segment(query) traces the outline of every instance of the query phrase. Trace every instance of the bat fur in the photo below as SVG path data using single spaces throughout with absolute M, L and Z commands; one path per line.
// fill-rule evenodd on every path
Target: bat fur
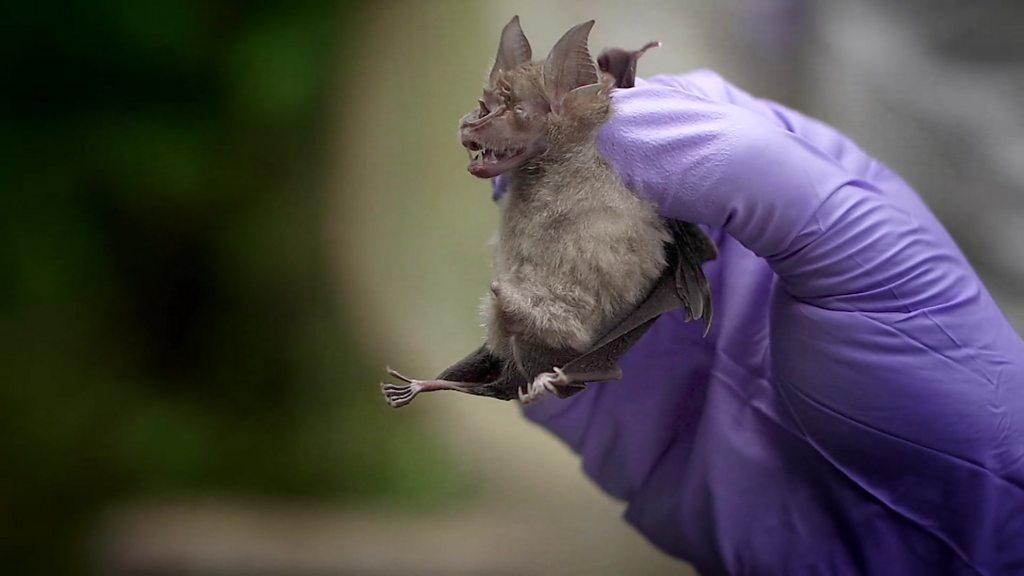
M 503 30 L 498 52 L 477 110 L 466 115 L 459 124 L 463 144 L 471 154 L 470 173 L 486 179 L 502 173 L 507 191 L 500 203 L 500 224 L 493 243 L 493 281 L 480 309 L 487 343 L 433 380 L 413 380 L 389 369 L 390 373 L 408 385 L 382 384 L 385 396 L 396 407 L 406 404 L 421 391 L 448 389 L 505 399 L 531 400 L 548 391 L 563 396 L 579 391 L 586 382 L 620 377 L 616 362 L 662 312 L 682 307 L 688 318 L 711 319 L 710 293 L 699 264 L 715 255 L 713 243 L 694 225 L 659 218 L 653 204 L 631 193 L 596 150 L 596 133 L 611 115 L 610 89 L 632 87 L 638 57 L 654 43 L 634 52 L 610 48 L 599 57 L 600 72 L 589 55 L 587 40 L 593 20 L 570 29 L 542 62 L 530 61 L 532 51 L 515 17 Z

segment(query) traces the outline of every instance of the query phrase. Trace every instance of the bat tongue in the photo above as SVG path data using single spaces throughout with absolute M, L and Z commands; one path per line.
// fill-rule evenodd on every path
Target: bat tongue
M 485 164 L 481 163 L 471 163 L 468 167 L 468 171 L 473 175 L 480 178 L 492 178 L 504 172 L 507 168 L 501 165 L 502 163 L 489 163 Z

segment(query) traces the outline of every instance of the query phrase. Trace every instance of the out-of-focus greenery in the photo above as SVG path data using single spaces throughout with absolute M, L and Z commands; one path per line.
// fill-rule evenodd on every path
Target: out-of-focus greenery
M 326 101 L 352 47 L 344 45 L 345 31 L 358 24 L 359 6 L 329 2 L 150 1 L 137 3 L 100 1 L 61 7 L 26 1 L 5 7 L 0 44 L 3 53 L 0 138 L 0 462 L 0 543 L 5 574 L 81 572 L 84 535 L 102 507 L 116 500 L 207 493 L 329 498 L 338 501 L 437 491 L 439 482 L 422 473 L 437 452 L 402 433 L 417 425 L 410 417 L 390 420 L 387 432 L 374 425 L 381 405 L 357 337 L 347 332 L 328 265 L 333 255 L 324 230 L 330 193 L 323 181 Z

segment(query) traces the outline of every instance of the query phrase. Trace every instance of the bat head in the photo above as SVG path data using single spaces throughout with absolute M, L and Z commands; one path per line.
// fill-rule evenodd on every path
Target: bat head
M 481 178 L 490 178 L 537 160 L 551 153 L 578 145 L 588 137 L 593 138 L 594 130 L 607 118 L 609 82 L 602 82 L 587 46 L 593 20 L 577 25 L 564 34 L 543 62 L 531 62 L 532 51 L 516 16 L 503 28 L 496 59 L 476 109 L 464 116 L 460 122 L 461 142 L 470 154 L 469 173 Z

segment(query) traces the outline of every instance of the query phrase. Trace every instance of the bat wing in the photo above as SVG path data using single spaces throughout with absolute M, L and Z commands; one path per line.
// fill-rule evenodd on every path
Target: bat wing
M 593 346 L 589 352 L 577 357 L 562 367 L 563 372 L 570 374 L 596 373 L 613 369 L 624 354 L 646 331 L 661 314 L 681 307 L 681 303 L 677 290 L 675 271 L 669 269 L 662 275 L 652 291 L 644 301 Z
M 527 338 L 518 337 L 513 344 L 515 359 L 515 364 L 518 370 L 526 380 L 532 380 L 540 373 L 550 371 L 553 366 L 560 366 L 569 362 L 579 355 L 577 351 L 570 349 L 555 349 L 538 341 Z
M 613 378 L 612 374 L 618 373 L 617 362 L 639 339 L 661 314 L 679 308 L 686 310 L 686 320 L 701 318 L 710 326 L 712 312 L 709 286 L 701 268 L 701 262 L 714 258 L 717 254 L 714 244 L 699 227 L 685 222 L 665 221 L 675 241 L 665 246 L 668 265 L 645 299 L 631 312 L 621 319 L 587 352 L 581 355 L 572 350 L 552 348 L 526 337 L 519 337 L 513 341 L 513 358 L 507 361 L 499 358 L 485 344 L 441 373 L 437 379 L 454 382 L 482 384 L 463 391 L 505 399 L 514 398 L 517 392 L 538 375 L 557 366 L 570 378 L 571 384 L 560 389 L 559 396 L 567 397 L 583 389 L 587 380 L 596 381 Z
M 492 382 L 502 374 L 504 362 L 490 351 L 486 345 L 482 345 L 476 350 L 445 370 L 439 375 L 437 379 L 458 382 L 481 383 Z
M 717 258 L 717 250 L 713 242 L 700 227 L 690 223 L 672 220 L 666 220 L 674 239 L 675 281 L 677 294 L 686 313 L 686 320 L 703 319 L 705 324 L 705 335 L 710 327 L 713 315 L 710 288 L 701 267 L 702 263 Z
M 639 339 L 661 314 L 679 308 L 684 308 L 687 320 L 702 318 L 708 328 L 713 314 L 709 287 L 700 264 L 717 256 L 717 251 L 713 243 L 701 229 L 695 225 L 678 221 L 666 221 L 675 242 L 668 247 L 669 264 L 647 297 L 630 314 L 620 321 L 586 353 L 565 364 L 562 369 L 567 375 L 603 373 L 614 371 L 618 361 Z
M 461 384 L 460 391 L 474 395 L 487 396 L 503 400 L 516 399 L 519 388 L 526 382 L 525 377 L 519 372 L 512 362 L 508 362 L 495 355 L 485 344 L 442 372 L 436 379 Z

